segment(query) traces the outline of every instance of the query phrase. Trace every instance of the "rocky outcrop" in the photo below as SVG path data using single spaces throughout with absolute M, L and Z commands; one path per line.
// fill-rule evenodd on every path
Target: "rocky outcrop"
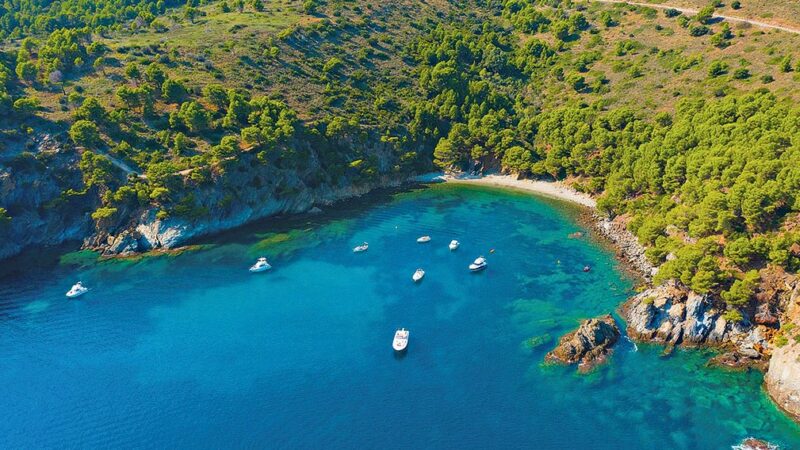
M 578 370 L 582 372 L 589 371 L 598 364 L 604 362 L 621 335 L 620 331 L 611 315 L 607 315 L 596 318 L 589 319 L 582 322 L 576 331 L 569 333 L 561 338 L 556 348 L 547 354 L 545 358 L 546 361 L 567 364 L 578 364 Z
M 678 346 L 693 346 L 706 345 L 724 348 L 735 353 L 720 362 L 728 366 L 733 360 L 739 365 L 758 365 L 764 363 L 768 347 L 768 329 L 763 325 L 754 326 L 746 320 L 742 322 L 727 321 L 724 316 L 725 309 L 714 296 L 697 294 L 679 282 L 670 281 L 663 284 L 644 291 L 628 300 L 621 308 L 622 315 L 628 324 L 627 333 L 634 340 L 663 344 L 671 348 Z
M 70 240 L 78 241 L 91 232 L 93 225 L 90 214 L 100 202 L 95 192 L 85 192 L 81 173 L 77 166 L 79 154 L 69 147 L 64 146 L 48 135 L 33 136 L 24 147 L 25 151 L 14 152 L 10 148 L 0 156 L 0 208 L 6 209 L 10 220 L 0 221 L 0 260 L 16 255 L 29 246 L 56 245 Z
M 637 238 L 627 228 L 627 221 L 625 216 L 619 216 L 613 219 L 610 219 L 594 213 L 594 223 L 597 231 L 611 241 L 617 250 L 619 258 L 626 262 L 629 266 L 635 270 L 648 280 L 657 272 L 657 268 L 650 264 L 645 255 L 645 248 L 639 243 Z
M 800 335 L 798 328 L 800 324 L 800 287 L 796 287 L 787 302 L 784 317 L 785 325 L 781 327 L 780 342 L 773 350 L 765 380 L 765 385 L 769 394 L 776 403 L 796 420 L 800 421 L 800 344 L 797 340 Z

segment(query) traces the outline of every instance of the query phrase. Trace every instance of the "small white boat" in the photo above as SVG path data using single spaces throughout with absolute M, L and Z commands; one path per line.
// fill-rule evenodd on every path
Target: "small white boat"
M 392 345 L 394 350 L 398 352 L 402 352 L 406 350 L 408 344 L 409 334 L 409 330 L 403 329 L 405 328 L 401 328 L 396 331 L 393 341 Z
M 417 241 L 419 243 L 426 243 L 431 241 L 431 237 L 427 235 L 426 235 L 418 238 Z
M 487 266 L 487 262 L 485 258 L 483 256 L 476 258 L 473 263 L 469 265 L 469 270 L 474 271 L 478 271 L 482 270 Z
M 90 290 L 81 284 L 83 283 L 79 281 L 79 282 L 72 286 L 70 290 L 66 293 L 66 297 L 71 298 L 76 298 L 84 294 Z
M 418 282 L 424 277 L 425 273 L 425 271 L 421 268 L 416 270 L 412 277 L 412 279 L 414 282 Z
M 260 257 L 254 265 L 249 268 L 250 273 L 255 273 L 262 272 L 268 270 L 272 268 L 265 257 Z
M 449 245 L 449 249 L 452 251 L 456 250 L 460 245 L 460 242 L 456 240 L 452 240 Z
M 353 252 L 363 252 L 367 250 L 369 246 L 367 242 L 363 242 L 362 244 L 357 246 L 353 248 Z

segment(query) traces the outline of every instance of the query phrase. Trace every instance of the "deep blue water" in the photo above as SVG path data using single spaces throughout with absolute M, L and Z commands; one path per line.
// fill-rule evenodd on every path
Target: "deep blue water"
M 0 445 L 4 448 L 80 447 L 453 448 L 728 448 L 750 435 L 800 449 L 800 430 L 769 402 L 757 373 L 733 373 L 704 367 L 708 353 L 682 351 L 664 359 L 660 348 L 621 344 L 608 364 L 588 375 L 576 375 L 575 369 L 541 364 L 559 336 L 575 327 L 580 319 L 615 310 L 634 283 L 620 272 L 610 252 L 588 239 L 567 239 L 567 235 L 580 229 L 570 208 L 521 194 L 474 187 L 437 186 L 343 205 L 333 214 L 266 223 L 206 240 L 202 248 L 177 255 L 100 262 L 89 252 L 64 253 L 55 264 L 20 265 L 0 280 Z M 412 331 L 406 356 L 397 358 L 390 347 L 394 330 L 402 325 Z M 63 294 L 79 278 L 93 290 L 79 300 L 68 301 Z M 251 276 L 246 268 L 262 254 L 275 266 L 271 272 Z M 488 256 L 489 269 L 477 275 L 465 267 L 478 255 Z M 418 286 L 409 279 L 418 266 L 428 273 Z M 354 255 L 350 249 L 362 241 L 370 242 L 369 252 Z M 463 242 L 455 253 L 446 248 L 453 237 Z M 414 242 L 423 233 L 434 237 L 428 245 Z M 532 349 L 525 342 L 537 336 L 545 343 Z

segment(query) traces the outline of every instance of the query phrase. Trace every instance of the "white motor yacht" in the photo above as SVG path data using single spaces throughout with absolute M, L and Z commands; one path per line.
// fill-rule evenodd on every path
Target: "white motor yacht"
M 70 290 L 66 293 L 66 297 L 71 298 L 76 298 L 86 293 L 89 289 L 82 285 L 82 282 L 79 282 L 72 286 Z
M 369 246 L 367 242 L 363 242 L 362 244 L 357 246 L 353 248 L 353 252 L 363 252 L 367 250 Z
M 485 258 L 483 256 L 479 256 L 472 264 L 469 265 L 469 270 L 474 271 L 478 271 L 482 270 L 487 266 L 487 262 Z
M 431 237 L 427 235 L 426 235 L 418 238 L 417 241 L 419 243 L 426 243 L 431 241 Z
M 425 271 L 421 268 L 416 270 L 412 277 L 412 279 L 414 282 L 418 282 L 424 277 L 425 273 Z
M 265 257 L 260 257 L 254 265 L 250 267 L 249 271 L 252 273 L 256 273 L 261 272 L 268 270 L 272 268 Z
M 402 352 L 406 350 L 408 344 L 409 334 L 409 330 L 403 329 L 405 328 L 401 328 L 396 331 L 393 341 L 392 345 L 394 350 L 398 352 Z
M 449 245 L 449 249 L 452 251 L 456 250 L 460 245 L 460 242 L 457 240 L 452 240 Z

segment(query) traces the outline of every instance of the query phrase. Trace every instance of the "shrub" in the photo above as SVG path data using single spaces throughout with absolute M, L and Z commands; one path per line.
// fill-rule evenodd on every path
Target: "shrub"
M 743 80 L 741 79 L 746 79 L 750 78 L 751 75 L 748 69 L 744 68 L 738 68 L 740 69 L 736 69 L 733 73 L 733 78 Z
M 729 68 L 728 64 L 722 61 L 715 61 L 711 63 L 709 68 L 708 73 L 710 77 L 717 77 L 723 75 L 727 73 Z
M 100 207 L 95 211 L 91 214 L 92 220 L 99 221 L 110 218 L 117 212 L 117 208 L 111 207 Z
M 92 147 L 100 142 L 100 137 L 98 128 L 94 123 L 87 120 L 77 120 L 71 127 L 69 131 L 69 136 L 76 145 L 87 147 Z
M 735 309 L 728 309 L 723 316 L 724 319 L 729 322 L 740 322 L 744 319 L 742 314 L 739 310 Z

